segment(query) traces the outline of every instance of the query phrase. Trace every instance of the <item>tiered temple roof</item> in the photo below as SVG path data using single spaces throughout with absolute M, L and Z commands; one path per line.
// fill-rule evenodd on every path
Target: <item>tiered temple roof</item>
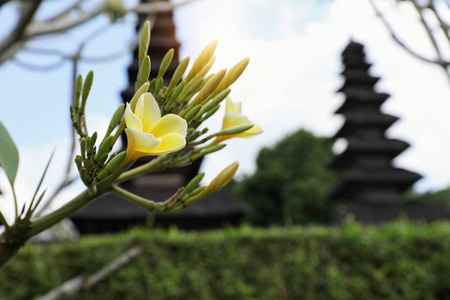
M 337 91 L 345 94 L 345 101 L 334 113 L 344 115 L 345 122 L 333 138 L 343 138 L 347 140 L 347 147 L 345 151 L 334 157 L 329 164 L 331 168 L 344 171 L 342 181 L 329 193 L 329 199 L 336 199 L 372 203 L 395 204 L 400 203 L 402 194 L 405 190 L 411 187 L 414 182 L 421 178 L 419 174 L 399 168 L 395 168 L 392 164 L 392 160 L 409 147 L 408 143 L 395 139 L 388 139 L 385 135 L 385 131 L 399 118 L 382 112 L 379 107 L 388 99 L 389 95 L 385 93 L 379 93 L 374 90 L 374 86 L 381 78 L 372 76 L 369 71 L 371 65 L 366 62 L 363 45 L 351 41 L 342 53 L 342 60 L 345 68 L 342 74 L 345 79 L 344 85 Z

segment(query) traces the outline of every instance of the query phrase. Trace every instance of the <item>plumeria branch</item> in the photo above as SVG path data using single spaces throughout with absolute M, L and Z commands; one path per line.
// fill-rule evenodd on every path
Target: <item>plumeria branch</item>
M 23 48 L 28 41 L 41 36 L 62 33 L 79 26 L 98 16 L 103 13 L 108 11 L 110 4 L 110 0 L 104 0 L 89 9 L 83 10 L 81 6 L 81 1 L 77 1 L 53 17 L 43 20 L 37 20 L 33 17 L 43 1 L 41 0 L 33 1 L 21 1 L 19 8 L 20 19 L 13 31 L 0 41 L 0 64 L 12 58 L 17 52 Z M 123 8 L 126 13 L 143 13 L 152 14 L 170 11 L 177 7 L 187 5 L 195 0 L 187 0 L 176 4 L 172 4 L 166 1 L 147 3 L 140 3 L 129 9 Z M 78 13 L 73 14 L 74 10 Z
M 233 103 L 230 99 L 226 99 L 226 110 L 221 131 L 196 142 L 208 129 L 197 130 L 204 121 L 216 113 L 221 103 L 230 93 L 229 86 L 234 83 L 248 64 L 248 58 L 239 62 L 227 72 L 225 69 L 213 74 L 208 73 L 215 59 L 214 54 L 217 44 L 216 40 L 206 46 L 184 78 L 189 59 L 184 59 L 176 69 L 168 87 L 164 86 L 163 78 L 172 61 L 174 50 L 170 50 L 163 58 L 156 78 L 150 79 L 150 58 L 147 54 L 150 40 L 150 22 L 145 22 L 141 30 L 138 53 L 139 67 L 136 83 L 136 93 L 128 103 L 120 105 L 114 113 L 103 139 L 98 139 L 97 132 L 88 132 L 85 110 L 87 101 L 94 79 L 94 74 L 91 70 L 84 79 L 80 74 L 76 79 L 73 90 L 74 94 L 70 114 L 74 131 L 78 137 L 80 154 L 75 156 L 75 161 L 81 181 L 85 184 L 86 189 L 64 205 L 52 212 L 37 218 L 35 213 L 44 196 L 45 191 L 38 195 L 45 171 L 30 205 L 19 213 L 16 201 L 16 221 L 0 235 L 0 266 L 7 262 L 29 238 L 43 231 L 79 210 L 107 192 L 112 192 L 150 211 L 154 210 L 165 213 L 172 213 L 180 211 L 196 200 L 206 197 L 226 185 L 233 177 L 239 165 L 237 161 L 226 168 L 207 186 L 199 186 L 204 174 L 197 175 L 186 186 L 181 188 L 167 200 L 161 203 L 142 198 L 118 186 L 118 183 L 146 174 L 172 167 L 186 166 L 208 154 L 221 150 L 226 146 L 223 141 L 236 137 L 250 137 L 263 132 L 260 128 L 242 115 L 240 103 Z M 124 131 L 127 137 L 127 150 L 119 153 L 111 152 L 115 142 Z M 153 160 L 134 169 L 128 170 L 135 161 L 144 156 L 157 156 Z M 73 55 L 73 74 L 77 74 L 77 63 L 78 55 Z M 70 180 L 67 176 L 56 191 L 59 192 Z M 7 172 L 12 184 L 15 175 L 13 169 Z M 201 145 L 215 137 L 214 141 L 207 145 Z M 16 148 L 8 138 L 11 150 Z M 80 54 L 85 44 L 81 44 L 78 53 Z M 71 167 L 66 169 L 70 173 Z
M 17 24 L 10 34 L 5 37 L 0 43 L 0 64 L 4 61 L 2 57 L 5 56 L 9 58 L 23 45 L 25 40 L 27 40 L 26 35 L 26 31 L 33 18 L 35 14 L 42 2 L 42 0 L 37 0 L 35 1 L 24 1 L 20 3 L 19 8 L 19 20 Z

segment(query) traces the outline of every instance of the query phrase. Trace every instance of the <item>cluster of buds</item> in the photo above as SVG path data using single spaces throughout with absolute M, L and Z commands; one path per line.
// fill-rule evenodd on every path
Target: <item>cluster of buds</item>
M 75 157 L 75 162 L 79 172 L 82 181 L 88 187 L 92 187 L 121 166 L 126 156 L 125 152 L 118 154 L 114 153 L 110 153 L 113 146 L 123 130 L 124 125 L 117 129 L 114 135 L 111 134 L 120 122 L 124 111 L 124 105 L 119 106 L 115 112 L 111 120 L 106 133 L 104 137 L 97 148 L 96 144 L 97 140 L 97 131 L 89 135 L 86 124 L 85 111 L 86 102 L 93 82 L 93 71 L 88 73 L 84 82 L 81 75 L 77 77 L 74 102 L 71 108 L 71 118 L 73 126 L 79 136 L 80 154 Z
M 151 172 L 160 171 L 167 168 L 185 166 L 206 155 L 220 150 L 226 146 L 222 142 L 233 137 L 248 137 L 261 133 L 261 128 L 249 121 L 247 117 L 241 115 L 240 103 L 234 103 L 228 98 L 230 91 L 229 87 L 238 79 L 248 65 L 249 59 L 243 59 L 229 70 L 224 69 L 214 74 L 208 74 L 215 60 L 214 52 L 217 46 L 217 40 L 208 44 L 195 61 L 188 73 L 189 57 L 179 63 L 168 85 L 164 87 L 164 76 L 173 59 L 174 49 L 170 50 L 163 58 L 157 77 L 150 80 L 151 59 L 147 54 L 150 38 L 150 24 L 146 21 L 141 32 L 139 51 L 139 66 L 135 94 L 126 106 L 122 105 L 117 109 L 111 121 L 106 134 L 97 149 L 96 144 L 97 134 L 88 135 L 84 114 L 85 103 L 92 83 L 93 75 L 89 73 L 84 83 L 78 78 L 74 104 L 71 108 L 73 125 L 80 138 L 81 154 L 75 159 L 82 181 L 90 188 L 95 189 L 96 185 L 108 184 L 111 191 L 150 210 L 165 212 L 177 212 L 194 201 L 204 197 L 224 186 L 231 180 L 238 167 L 237 161 L 225 169 L 207 187 L 197 187 L 205 174 L 199 174 L 185 187 L 180 188 L 177 193 L 165 202 L 157 203 L 132 194 L 115 184 Z M 216 113 L 226 98 L 226 111 L 221 130 L 205 137 L 208 128 L 200 129 L 200 125 Z M 113 146 L 119 136 L 124 130 L 128 140 L 126 151 L 118 154 L 110 153 Z M 137 158 L 151 155 L 159 157 L 139 167 L 125 171 Z

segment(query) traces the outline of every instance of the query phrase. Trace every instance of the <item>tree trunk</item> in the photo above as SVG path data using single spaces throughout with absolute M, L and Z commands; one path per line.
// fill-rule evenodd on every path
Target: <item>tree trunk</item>
M 24 244 L 26 240 L 16 235 L 12 232 L 4 231 L 0 236 L 0 269 L 12 258 L 16 255 L 19 250 Z

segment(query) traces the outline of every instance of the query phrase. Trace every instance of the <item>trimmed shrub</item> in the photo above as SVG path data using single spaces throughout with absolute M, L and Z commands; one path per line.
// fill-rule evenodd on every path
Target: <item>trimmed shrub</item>
M 144 245 L 144 253 L 135 261 L 105 281 L 78 295 L 75 299 L 158 299 L 196 299 L 200 300 L 223 299 L 257 300 L 266 299 L 346 299 L 450 299 L 450 223 L 418 224 L 403 220 L 379 227 L 367 227 L 351 222 L 340 227 L 303 227 L 256 229 L 245 227 L 215 232 L 200 233 L 171 231 L 151 231 L 136 229 L 119 235 L 86 237 L 75 243 L 28 245 L 0 272 L 0 298 L 9 300 L 29 299 L 47 292 L 65 281 L 83 273 L 92 274 L 134 245 Z

